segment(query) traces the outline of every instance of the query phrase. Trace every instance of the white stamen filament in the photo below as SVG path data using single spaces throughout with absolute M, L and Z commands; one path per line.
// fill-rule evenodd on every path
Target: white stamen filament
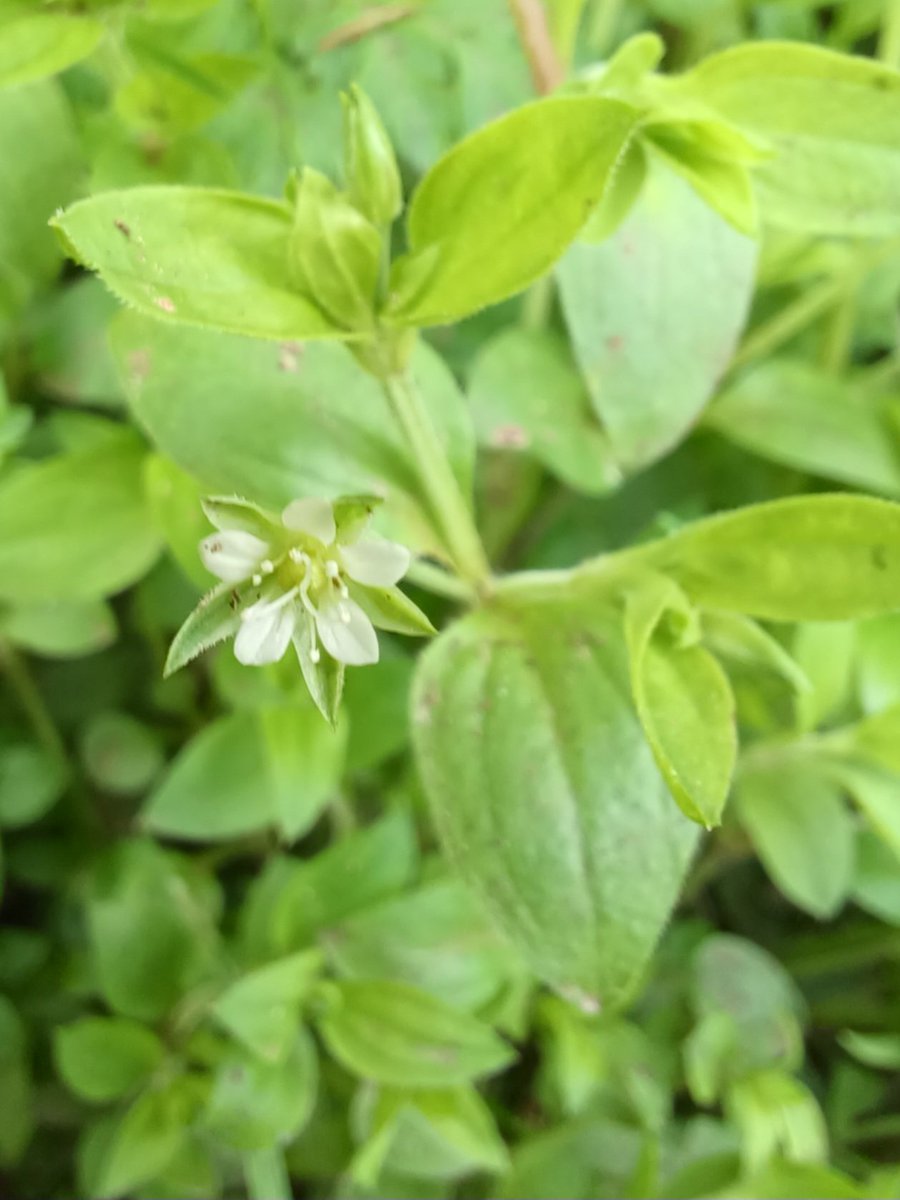
M 256 619 L 260 616 L 267 615 L 280 609 L 290 603 L 300 591 L 300 586 L 297 586 L 270 602 L 258 602 L 241 612 L 241 620 Z

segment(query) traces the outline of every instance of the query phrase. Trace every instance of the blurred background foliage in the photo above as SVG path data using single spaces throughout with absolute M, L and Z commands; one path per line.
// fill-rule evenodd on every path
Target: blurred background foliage
M 0 646 L 0 800 L 4 885 L 0 952 L 0 1191 L 15 1198 L 281 1196 L 327 1197 L 900 1197 L 900 616 L 777 631 L 806 678 L 800 690 L 732 645 L 730 668 L 746 748 L 724 826 L 707 840 L 641 995 L 625 1018 L 588 1012 L 539 988 L 492 932 L 438 855 L 408 751 L 409 645 L 389 642 L 380 665 L 350 674 L 342 726 L 334 736 L 312 709 L 295 666 L 241 668 L 228 649 L 163 682 L 167 642 L 208 582 L 196 558 L 202 486 L 215 485 L 221 439 L 255 465 L 273 443 L 307 489 L 339 487 L 346 445 L 380 471 L 389 452 L 358 410 L 344 361 L 300 348 L 145 326 L 63 256 L 46 220 L 79 195 L 144 183 L 193 183 L 277 195 L 298 163 L 340 174 L 340 90 L 360 82 L 393 134 L 407 185 L 466 132 L 535 95 L 535 75 L 511 10 L 499 0 L 424 0 L 376 5 L 343 0 L 108 0 L 0 4 Z M 900 388 L 897 381 L 900 245 L 765 230 L 759 254 L 672 173 L 645 193 L 622 230 L 642 246 L 641 271 L 617 258 L 614 243 L 582 244 L 525 296 L 429 336 L 472 403 L 480 518 L 494 561 L 504 568 L 565 566 L 735 504 L 847 486 L 900 500 Z M 589 0 L 548 6 L 563 58 L 589 69 L 637 32 L 657 31 L 671 72 L 743 39 L 781 38 L 900 60 L 900 9 L 895 0 Z M 745 336 L 726 375 L 666 320 L 681 305 L 715 344 L 741 328 L 754 270 L 757 277 Z M 80 19 L 43 48 L 22 44 L 23 21 L 37 11 Z M 610 359 L 610 311 L 640 346 L 624 363 Z M 650 433 L 629 423 L 635 397 L 664 411 Z M 317 403 L 292 416 L 291 387 L 299 380 Z M 437 622 L 453 605 L 415 593 Z

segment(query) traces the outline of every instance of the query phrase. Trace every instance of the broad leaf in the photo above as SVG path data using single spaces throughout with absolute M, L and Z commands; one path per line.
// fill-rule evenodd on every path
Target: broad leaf
M 562 342 L 553 334 L 509 328 L 485 345 L 475 362 L 469 384 L 469 400 L 479 441 L 488 448 L 528 453 L 570 486 L 590 494 L 601 494 L 616 485 L 622 476 L 613 460 L 608 439 L 591 409 L 587 392 Z
M 636 205 L 612 237 L 596 246 L 577 242 L 559 263 L 557 274 L 565 319 L 594 410 L 605 427 L 618 462 L 631 469 L 658 458 L 683 438 L 709 399 L 729 363 L 748 312 L 753 287 L 756 258 L 755 243 L 732 228 L 669 169 L 658 165 L 650 174 Z
M 316 1023 L 326 1045 L 339 1062 L 354 1073 L 383 1084 L 401 1087 L 453 1087 L 502 1069 L 514 1058 L 512 1049 L 476 1018 L 451 1008 L 426 993 L 408 985 L 385 981 L 346 981 L 334 985 L 328 1004 Z
M 393 323 L 416 326 L 442 323 L 459 318 L 519 292 L 548 269 L 577 234 L 601 198 L 610 175 L 633 127 L 636 112 L 620 102 L 586 96 L 544 99 L 514 111 L 464 139 L 430 169 L 414 193 L 407 218 L 411 256 L 398 262 L 392 276 L 388 312 Z
M 793 497 L 751 506 L 698 521 L 665 539 L 634 551 L 634 559 L 673 577 L 696 604 L 774 620 L 840 620 L 869 616 L 900 609 L 900 505 L 862 496 L 836 494 Z
M 216 1001 L 211 1010 L 215 1019 L 258 1057 L 270 1061 L 282 1060 L 296 1037 L 301 1004 L 309 992 L 321 968 L 321 957 L 317 951 L 308 951 L 295 954 L 249 972 L 227 988 Z
M 893 497 L 900 497 L 900 448 L 883 403 L 854 393 L 847 384 L 806 362 L 773 359 L 742 375 L 712 406 L 705 423 L 742 447 L 787 466 Z
M 343 761 L 344 733 L 332 730 L 310 706 L 297 704 L 238 712 L 213 722 L 182 750 L 150 798 L 142 816 L 146 827 L 155 832 L 191 840 L 216 841 L 246 834 L 275 825 L 286 840 L 293 840 L 313 823 L 338 784 Z
M 289 271 L 288 242 L 291 229 L 291 212 L 285 204 L 221 190 L 181 187 L 144 187 L 103 193 L 77 203 L 53 220 L 67 247 L 78 260 L 97 273 L 120 300 L 146 314 L 162 320 L 264 338 L 281 339 L 341 336 L 341 331 L 294 287 Z
M 855 851 L 854 825 L 840 788 L 809 766 L 782 763 L 767 769 L 749 771 L 741 776 L 736 792 L 737 814 L 766 870 L 780 891 L 789 899 L 813 916 L 823 919 L 834 916 L 847 898 L 853 879 Z
M 400 539 L 426 550 L 440 550 L 436 535 L 425 525 L 415 467 L 378 386 L 341 347 L 287 342 L 277 347 L 240 338 L 167 327 L 129 314 L 118 321 L 113 334 L 114 348 L 135 415 L 166 455 L 200 481 L 207 493 L 244 496 L 276 510 L 302 495 L 375 494 L 384 497 L 385 528 L 401 533 Z M 471 487 L 473 440 L 467 411 L 450 373 L 435 353 L 422 345 L 413 356 L 412 367 L 432 419 L 464 489 Z
M 709 58 L 678 82 L 677 92 L 701 101 L 729 121 L 769 141 L 776 154 L 754 171 L 764 220 L 805 233 L 867 236 L 892 235 L 900 229 L 900 73 L 878 62 L 836 53 L 815 46 L 786 42 L 767 42 L 735 46 Z
M 543 602 L 487 609 L 455 625 L 427 650 L 420 663 L 413 702 L 417 756 L 443 846 L 484 903 L 488 912 L 521 951 L 535 973 L 588 1008 L 620 1006 L 633 991 L 672 908 L 695 842 L 696 831 L 672 802 L 628 697 L 627 655 L 616 617 L 597 612 L 594 604 L 582 609 L 558 594 Z
M 145 1082 L 162 1061 L 164 1053 L 163 1044 L 154 1032 L 136 1021 L 112 1017 L 85 1017 L 54 1031 L 54 1055 L 59 1073 L 69 1088 L 79 1096 L 94 1103 L 104 1103 L 118 1098 Z
M 0 483 L 0 598 L 16 602 L 58 600 L 93 600 L 119 591 L 142 576 L 158 554 L 159 540 L 151 521 L 140 481 L 145 449 L 134 432 L 113 426 L 96 444 L 19 468 Z

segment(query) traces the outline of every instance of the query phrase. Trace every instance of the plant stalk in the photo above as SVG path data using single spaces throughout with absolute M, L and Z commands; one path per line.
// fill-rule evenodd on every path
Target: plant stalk
M 243 1168 L 249 1200 L 292 1200 L 293 1195 L 283 1155 L 278 1146 L 245 1153 L 243 1157 Z
M 0 638 L 0 663 L 24 713 L 28 718 L 38 740 L 57 761 L 68 768 L 68 757 L 63 740 L 24 659 L 6 639 Z
M 408 373 L 382 375 L 381 381 L 387 400 L 412 452 L 412 458 L 433 517 L 460 576 L 480 590 L 484 588 L 490 575 L 490 567 L 470 509 L 464 497 L 414 381 Z

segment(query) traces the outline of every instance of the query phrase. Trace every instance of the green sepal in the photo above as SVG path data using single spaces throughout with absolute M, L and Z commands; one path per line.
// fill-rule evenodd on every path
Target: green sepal
M 304 613 L 303 628 L 295 631 L 292 639 L 304 680 L 314 703 L 327 722 L 333 727 L 337 724 L 345 674 L 344 664 L 338 662 L 322 651 L 318 662 L 313 662 L 311 655 L 312 647 L 318 643 L 312 616 Z
M 432 636 L 437 632 L 428 617 L 397 587 L 376 588 L 361 585 L 348 581 L 350 595 L 363 610 L 377 628 L 410 636 Z
M 336 540 L 341 544 L 348 544 L 357 540 L 368 525 L 375 511 L 383 502 L 383 498 L 373 494 L 361 494 L 340 497 L 333 502 L 333 511 L 337 533 Z
M 245 583 L 237 585 L 226 582 L 218 585 L 207 594 L 188 617 L 176 634 L 171 644 L 164 668 L 164 676 L 167 677 L 186 665 L 206 650 L 236 634 L 241 624 L 240 610 L 243 597 L 252 585 Z
M 250 533 L 263 540 L 271 542 L 274 534 L 283 533 L 283 529 L 277 517 L 244 498 L 236 496 L 212 496 L 201 499 L 201 506 L 210 523 L 219 531 L 238 530 Z
M 335 187 L 327 177 L 311 168 L 305 168 L 296 184 L 293 228 L 289 240 L 290 266 L 296 281 L 304 293 L 325 311 L 330 318 L 346 329 L 362 329 L 372 325 L 375 293 L 380 266 L 381 240 L 376 229 Z

